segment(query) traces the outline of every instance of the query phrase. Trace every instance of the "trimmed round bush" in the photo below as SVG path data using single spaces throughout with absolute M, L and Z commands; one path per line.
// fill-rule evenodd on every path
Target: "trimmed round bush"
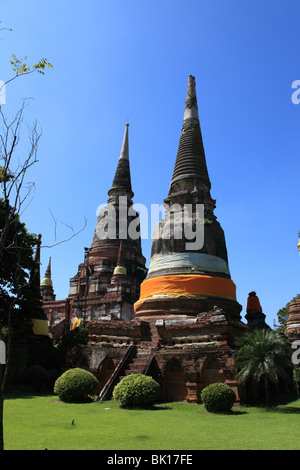
M 113 398 L 120 401 L 122 406 L 126 406 L 130 407 L 139 406 L 150 405 L 154 403 L 158 396 L 160 391 L 160 386 L 152 377 L 141 374 L 132 374 L 123 378 L 115 387 L 113 393 Z
M 91 373 L 83 369 L 79 368 L 73 368 L 75 369 L 70 369 L 63 373 L 55 382 L 54 389 L 54 393 L 56 393 L 62 401 L 67 402 L 73 402 L 77 403 L 90 401 L 95 394 L 97 393 L 98 389 L 98 381 L 95 376 Z
M 231 387 L 226 384 L 220 383 L 215 383 L 208 386 L 202 390 L 201 394 L 201 398 L 207 411 L 213 413 L 229 413 L 237 397 Z

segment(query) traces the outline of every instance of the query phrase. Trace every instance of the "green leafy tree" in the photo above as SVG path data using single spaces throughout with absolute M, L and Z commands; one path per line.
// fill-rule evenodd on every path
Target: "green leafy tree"
M 238 382 L 241 383 L 253 382 L 257 384 L 262 382 L 264 386 L 266 404 L 269 405 L 270 395 L 270 383 L 277 383 L 281 378 L 288 379 L 292 371 L 291 350 L 287 340 L 278 332 L 272 330 L 262 329 L 258 329 L 252 331 L 246 332 L 237 343 L 238 349 L 234 356 Z

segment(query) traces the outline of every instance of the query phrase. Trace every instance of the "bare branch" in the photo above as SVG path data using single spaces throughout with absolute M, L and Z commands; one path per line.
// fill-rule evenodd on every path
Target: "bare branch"
M 51 215 L 54 222 L 54 237 L 56 243 L 57 237 L 57 220 L 54 216 L 50 208 L 49 207 L 49 211 Z
M 23 203 L 27 200 L 30 193 L 34 186 L 32 183 L 25 185 L 24 180 L 30 167 L 37 163 L 37 154 L 38 144 L 42 134 L 37 130 L 37 122 L 34 122 L 32 128 L 29 128 L 29 140 L 30 144 L 27 156 L 21 162 L 12 158 L 15 153 L 19 140 L 19 136 L 23 121 L 23 115 L 26 103 L 25 99 L 20 109 L 9 124 L 0 107 L 0 116 L 2 120 L 2 132 L 0 138 L 0 180 L 3 197 L 5 201 L 8 201 L 16 213 L 20 213 Z M 25 191 L 25 194 L 21 194 Z
M 69 241 L 75 237 L 84 230 L 85 230 L 87 224 L 87 220 L 88 219 L 84 218 L 84 223 L 83 227 L 79 230 L 73 233 L 70 237 L 60 241 L 51 245 L 42 245 L 41 249 L 42 248 L 52 248 L 59 245 L 63 243 L 65 243 Z M 72 231 L 74 229 L 70 227 Z M 63 225 L 67 225 L 67 226 L 69 225 L 65 224 Z
M 74 233 L 74 229 L 72 225 L 68 225 L 68 224 L 62 221 L 59 222 L 64 225 L 68 228 Z
M 12 29 L 10 28 L 2 27 L 1 26 L 0 31 L 12 31 Z M 0 38 L 0 40 L 3 40 L 5 38 Z M 0 21 L 0 25 L 2 22 L 3 21 Z

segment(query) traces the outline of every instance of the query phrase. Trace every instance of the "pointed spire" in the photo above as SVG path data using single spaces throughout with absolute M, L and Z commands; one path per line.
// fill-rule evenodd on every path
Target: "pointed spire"
M 34 276 L 35 278 L 36 276 L 38 277 L 38 281 L 40 281 L 40 262 L 41 244 L 41 240 L 42 236 L 43 235 L 39 234 L 35 253 L 34 257 L 34 261 L 36 265 L 35 269 L 36 273 Z
M 123 141 L 121 150 L 120 155 L 120 159 L 124 158 L 128 160 L 129 160 L 129 150 L 128 133 L 129 123 L 127 123 L 125 129 Z
M 121 239 L 120 244 L 119 251 L 118 255 L 117 266 L 121 266 L 124 267 L 123 253 L 122 252 L 123 246 L 123 242 Z
M 50 280 L 51 278 L 51 258 L 50 256 L 47 268 L 45 273 L 45 277 L 49 278 Z
M 204 149 L 199 119 L 197 102 L 195 78 L 190 74 L 188 82 L 187 97 L 185 103 L 185 108 L 182 131 L 179 143 L 175 165 L 170 187 L 170 194 L 172 191 L 172 186 L 173 184 L 183 180 L 189 180 L 194 182 L 195 186 L 200 182 L 204 183 L 205 186 L 209 191 L 211 186 L 208 174 Z
M 197 122 L 194 124 L 199 124 L 198 106 L 197 103 L 196 88 L 195 79 L 191 74 L 189 77 L 188 84 L 187 95 L 185 103 L 186 107 L 185 106 L 184 120 L 183 118 L 184 123 L 189 119 L 195 119 Z
M 28 286 L 31 298 L 30 301 L 30 315 L 32 320 L 35 319 L 47 319 L 42 309 L 42 298 L 40 288 L 40 264 L 41 242 L 42 237 L 39 233 L 38 237 L 36 249 L 33 259 L 33 266 L 30 273 L 30 281 L 28 284 Z
M 122 254 L 123 245 L 121 239 L 120 243 L 118 256 L 117 265 L 114 270 L 114 275 L 117 274 L 124 274 L 126 275 L 127 273 L 124 262 Z
M 50 286 L 52 287 L 51 270 L 51 256 L 49 259 L 48 265 L 46 270 L 45 275 L 41 283 L 41 286 Z
M 129 125 L 127 122 L 125 129 L 125 131 L 121 150 L 119 159 L 112 186 L 108 193 L 110 196 L 122 194 L 127 194 L 131 199 L 134 195 L 132 191 L 130 170 L 129 157 L 129 146 L 128 129 Z
M 34 261 L 40 266 L 40 254 L 41 240 L 42 236 L 40 233 L 38 236 L 38 240 L 36 249 L 34 257 Z

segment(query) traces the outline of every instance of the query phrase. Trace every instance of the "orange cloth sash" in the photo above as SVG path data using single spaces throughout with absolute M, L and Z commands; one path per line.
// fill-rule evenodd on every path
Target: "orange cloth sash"
M 182 296 L 182 295 L 190 297 L 203 295 L 206 296 L 213 296 L 233 299 L 236 300 L 236 287 L 231 279 L 220 277 L 196 275 L 168 275 L 147 279 L 141 284 L 139 301 L 135 303 L 135 308 L 138 308 L 142 304 L 144 300 L 154 296 Z

